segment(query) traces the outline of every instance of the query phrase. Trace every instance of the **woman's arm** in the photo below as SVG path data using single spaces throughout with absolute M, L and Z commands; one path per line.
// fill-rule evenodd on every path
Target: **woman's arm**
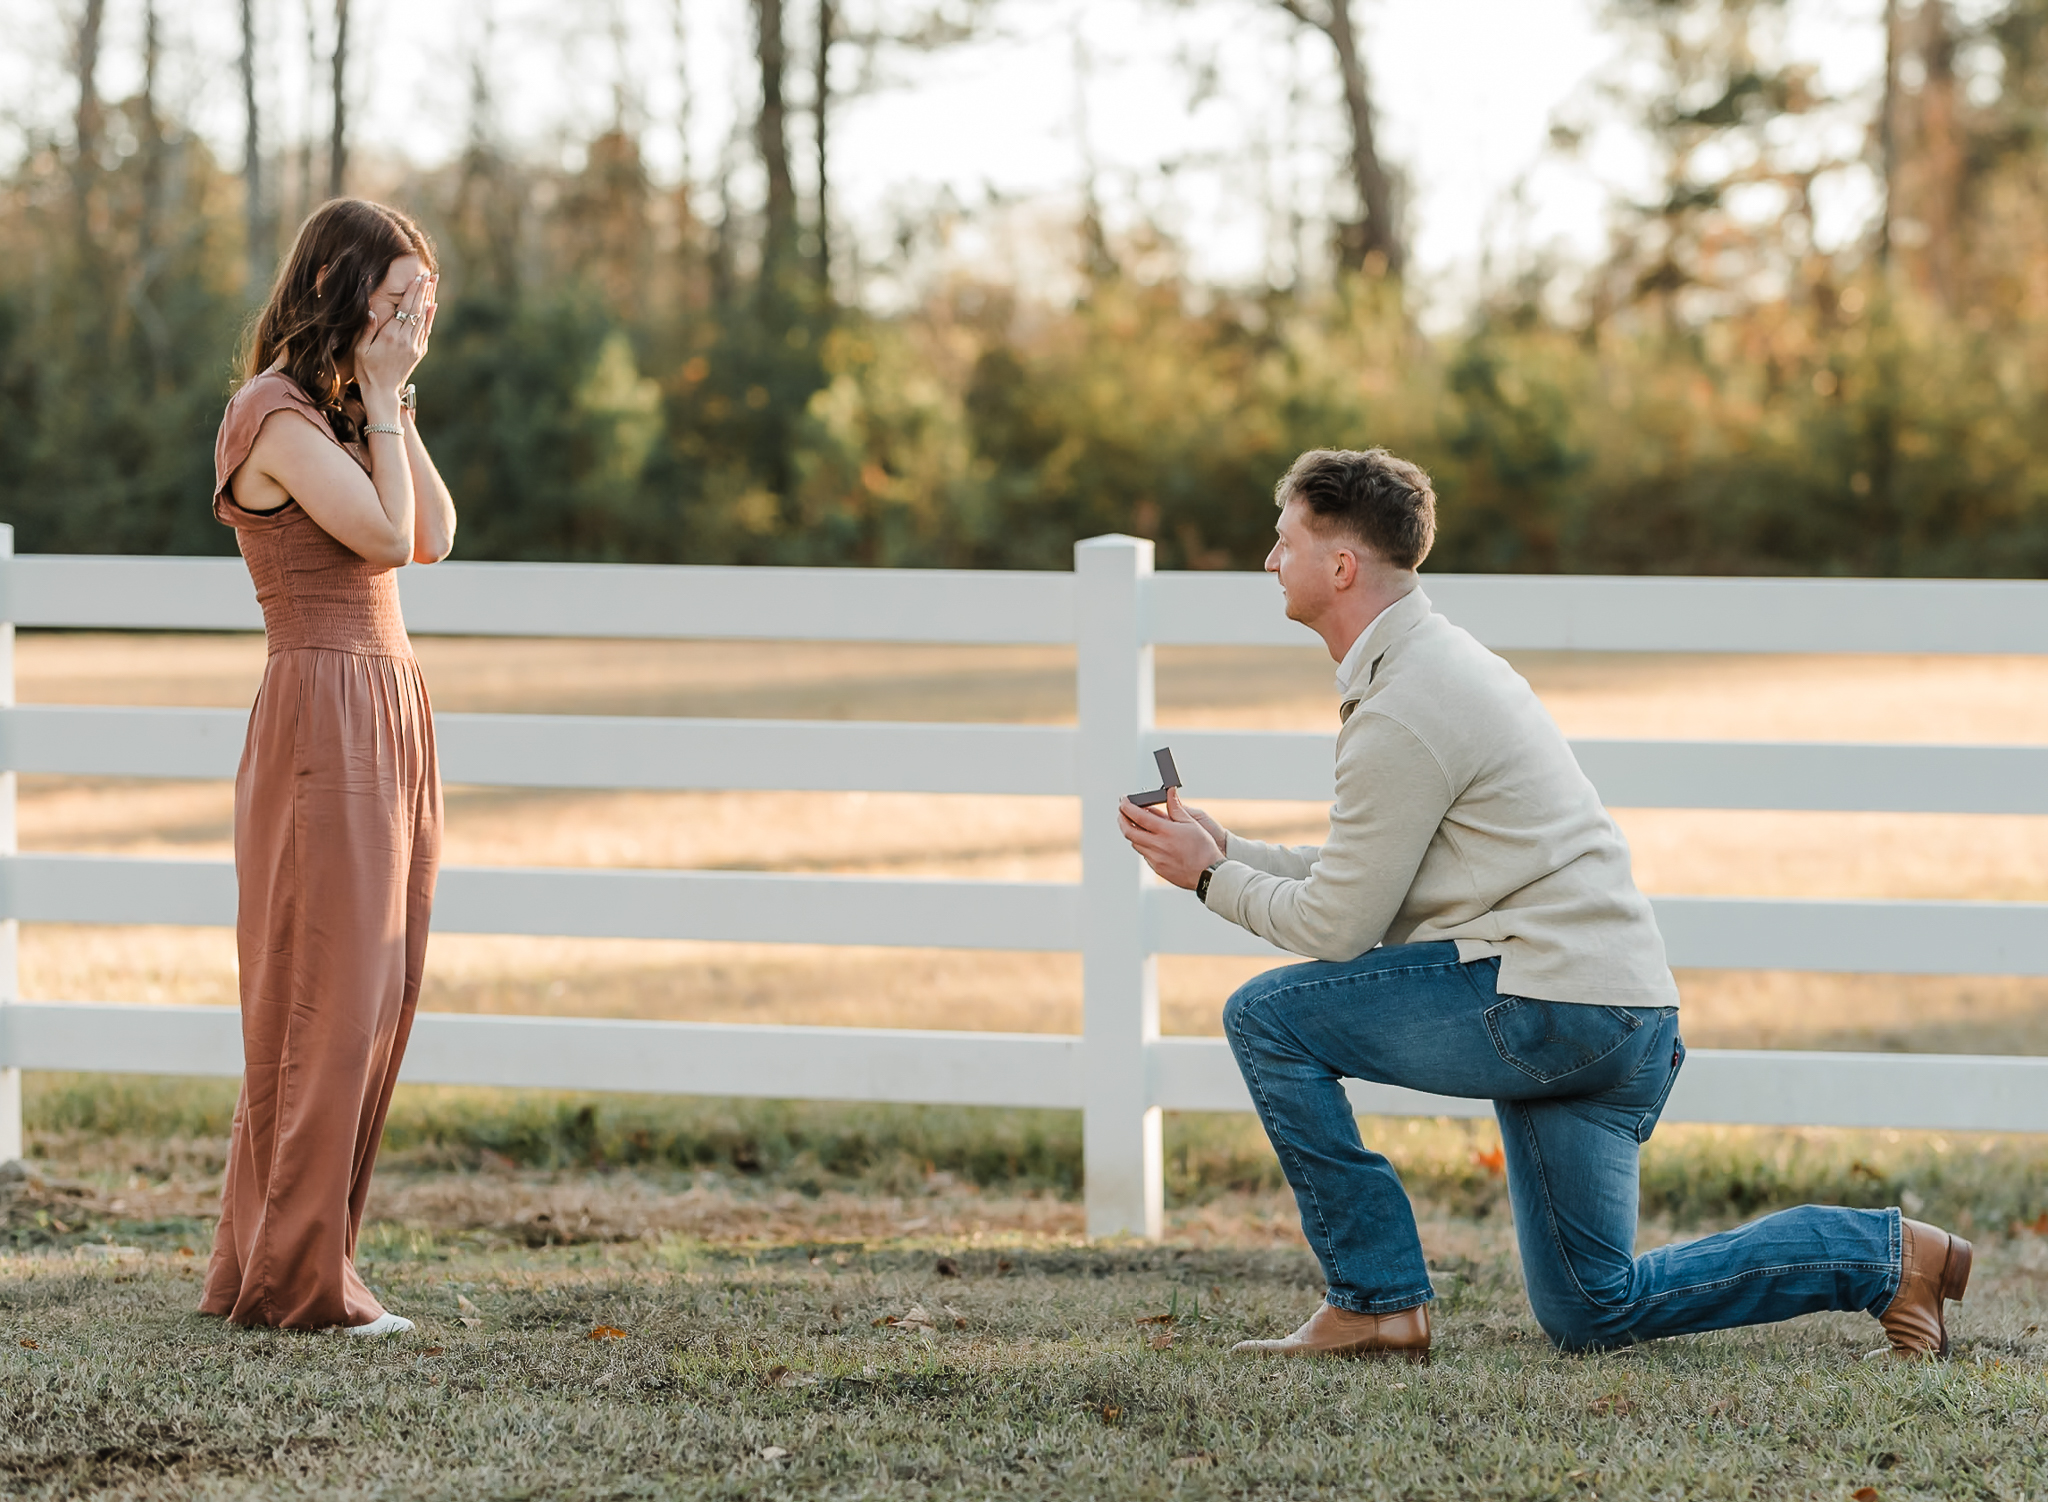
M 407 458 L 416 498 L 416 511 L 411 561 L 428 565 L 442 560 L 451 551 L 457 524 L 453 499 L 417 429 L 415 414 L 408 411 L 403 421 Z M 420 356 L 424 358 L 437 310 L 437 275 L 428 276 L 422 289 Z
M 266 417 L 249 455 L 230 480 L 231 492 L 237 504 L 251 511 L 270 511 L 294 498 L 322 530 L 371 563 L 396 568 L 412 555 L 415 504 L 412 479 L 399 438 L 382 434 L 370 435 L 372 474 L 367 474 L 309 415 L 282 408 Z
M 422 313 L 431 289 L 423 273 L 407 292 L 396 317 L 379 328 L 373 311 L 355 351 L 355 371 L 369 428 L 386 430 L 367 433 L 370 468 L 368 475 L 304 414 L 291 414 L 293 421 L 264 422 L 249 456 L 231 479 L 231 492 L 239 505 L 258 511 L 274 509 L 286 498 L 295 499 L 320 527 L 369 562 L 395 568 L 414 558 L 417 547 L 415 494 L 408 435 L 401 427 L 398 389 L 425 351 L 428 320 Z

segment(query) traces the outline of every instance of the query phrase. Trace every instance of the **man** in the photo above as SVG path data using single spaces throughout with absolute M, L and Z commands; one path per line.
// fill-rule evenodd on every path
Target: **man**
M 1195 892 L 1211 911 L 1313 962 L 1278 968 L 1240 987 L 1223 1010 L 1227 1037 L 1290 1185 L 1328 1286 L 1324 1304 L 1289 1338 L 1240 1343 L 1240 1354 L 1425 1357 L 1432 1292 L 1410 1205 L 1388 1160 L 1364 1146 L 1341 1082 L 1344 1076 L 1496 1103 L 1527 1291 L 1540 1324 L 1561 1349 L 1600 1349 L 1667 1335 L 1768 1322 L 1818 1310 L 1866 1310 L 1879 1318 L 1897 1355 L 1947 1355 L 1943 1300 L 1963 1297 L 1973 1255 L 1967 1241 L 1890 1211 L 1800 1206 L 1718 1235 L 1636 1256 L 1639 1145 L 1651 1135 L 1682 1062 L 1676 988 L 1650 906 L 1633 884 L 1627 845 L 1534 692 L 1510 666 L 1432 610 L 1415 572 L 1433 542 L 1435 495 L 1420 468 L 1380 450 L 1306 452 L 1278 483 L 1278 539 L 1264 566 L 1281 583 L 1288 615 L 1319 633 L 1340 669 L 1336 793 L 1324 846 L 1289 848 L 1243 839 L 1172 796 L 1162 812 L 1122 802 L 1122 831 L 1162 879 Z

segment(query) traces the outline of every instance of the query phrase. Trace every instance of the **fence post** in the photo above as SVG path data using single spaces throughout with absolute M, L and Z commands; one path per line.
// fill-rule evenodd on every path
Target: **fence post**
M 1151 733 L 1154 707 L 1153 649 L 1145 639 L 1142 595 L 1153 568 L 1153 543 L 1143 539 L 1111 534 L 1075 546 L 1079 792 L 1081 797 L 1085 1207 L 1089 1236 L 1135 1235 L 1155 1240 L 1162 1231 L 1163 1194 L 1161 1112 L 1151 1104 L 1150 1046 L 1159 1035 L 1156 972 L 1144 910 L 1144 893 L 1152 878 L 1117 830 L 1117 798 L 1148 782 L 1145 737 Z
M 21 1070 L 0 1062 L 0 1163 L 18 1159 L 24 1155 Z M 18 998 L 18 922 L 11 917 L 0 920 L 0 1061 L 11 1057 L 11 1031 L 5 1009 Z M 11 577 L 0 581 L 0 641 L 0 709 L 13 706 L 15 699 L 13 591 Z M 16 773 L 0 769 L 0 860 L 15 854 L 17 847 L 16 812 Z M 14 533 L 12 525 L 0 524 L 0 569 L 11 569 Z

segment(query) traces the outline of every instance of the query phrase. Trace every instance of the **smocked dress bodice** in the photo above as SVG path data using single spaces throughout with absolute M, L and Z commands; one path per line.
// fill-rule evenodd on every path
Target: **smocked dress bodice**
M 380 656 L 413 656 L 402 617 L 395 569 L 367 561 L 327 533 L 293 500 L 270 512 L 252 512 L 233 501 L 230 478 L 249 455 L 265 418 L 282 409 L 298 410 L 331 438 L 333 433 L 317 407 L 287 375 L 272 370 L 250 380 L 231 398 L 217 439 L 214 515 L 234 529 L 263 611 L 269 652 L 316 648 Z M 359 451 L 333 440 L 361 466 L 368 467 Z

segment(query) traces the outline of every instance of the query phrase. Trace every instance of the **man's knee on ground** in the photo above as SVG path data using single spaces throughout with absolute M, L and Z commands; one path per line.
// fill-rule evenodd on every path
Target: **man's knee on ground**
M 1626 1298 L 1626 1289 L 1540 1292 L 1530 1289 L 1530 1304 L 1539 1324 L 1557 1349 L 1569 1352 L 1591 1352 L 1634 1343 L 1632 1333 L 1639 1312 Z

